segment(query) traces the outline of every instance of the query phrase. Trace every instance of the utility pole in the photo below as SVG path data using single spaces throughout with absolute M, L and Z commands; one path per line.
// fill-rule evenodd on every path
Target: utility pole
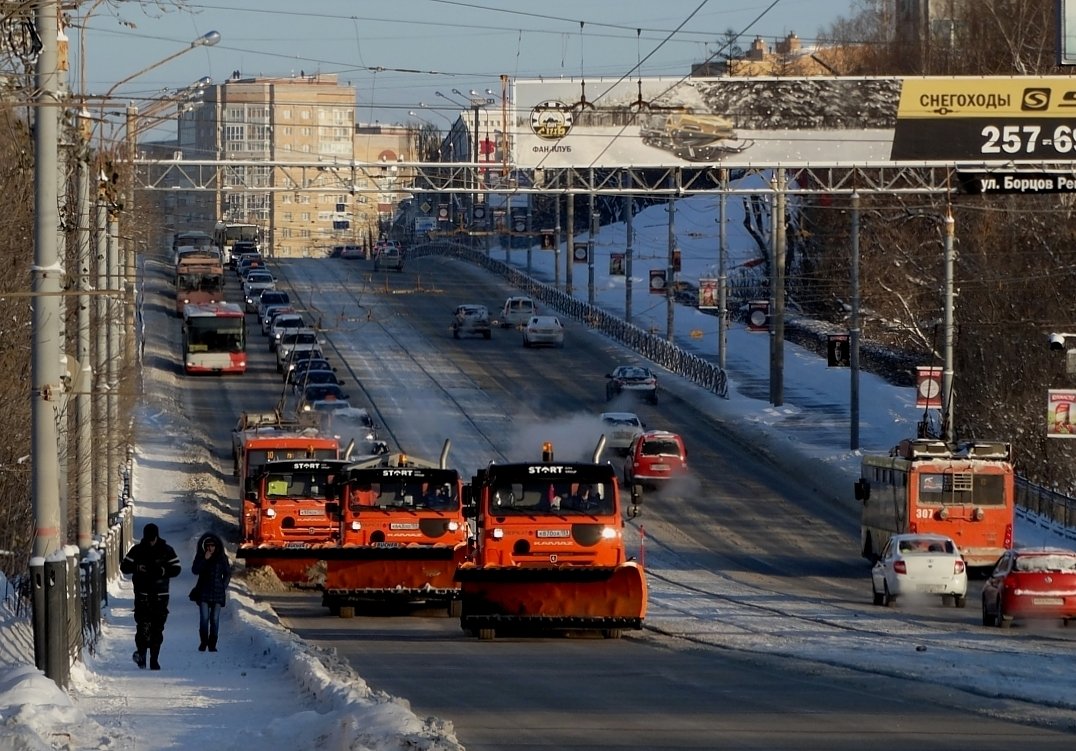
M 632 306 L 633 284 L 632 280 L 633 266 L 633 240 L 634 236 L 633 225 L 633 197 L 630 192 L 624 194 L 624 208 L 626 237 L 625 248 L 625 321 L 630 324 L 632 320 Z M 630 187 L 631 177 L 629 171 L 622 171 L 621 176 L 621 188 Z
M 722 169 L 720 173 L 721 191 L 719 198 L 719 212 L 718 285 L 718 365 L 723 372 L 726 368 L 727 352 L 727 326 L 728 320 L 727 305 L 728 287 L 727 272 L 727 232 L 726 213 L 729 184 L 729 175 L 727 169 Z
M 785 305 L 784 289 L 785 281 L 784 269 L 786 248 L 785 243 L 785 175 L 783 169 L 777 169 L 772 180 L 773 192 L 773 208 L 771 220 L 771 246 L 772 250 L 770 302 L 771 371 L 770 376 L 770 401 L 773 406 L 783 406 L 784 319 Z
M 35 73 L 37 94 L 34 107 L 35 197 L 34 263 L 31 273 L 32 342 L 31 367 L 32 497 L 35 520 L 33 556 L 43 557 L 60 550 L 64 543 L 59 510 L 59 466 L 57 450 L 57 407 L 63 391 L 57 347 L 60 337 L 62 271 L 59 266 L 57 235 L 59 226 L 59 194 L 57 177 L 59 112 L 57 59 L 59 3 L 55 0 L 40 0 L 37 4 L 35 25 L 42 47 L 37 59 Z
M 955 223 L 951 208 L 947 208 L 944 224 L 944 280 L 945 286 L 943 312 L 943 331 L 944 365 L 941 394 L 942 399 L 943 431 L 945 441 L 949 446 L 955 443 L 955 408 L 953 388 L 954 366 L 954 357 L 955 253 L 954 247 Z
M 561 282 L 561 272 L 560 261 L 562 236 L 561 215 L 561 204 L 562 202 L 560 194 L 555 189 L 554 193 L 555 201 L 554 244 L 554 287 L 559 290 Z M 560 176 L 559 170 L 556 174 L 557 189 L 559 188 Z
M 595 304 L 595 239 L 598 223 L 595 208 L 594 177 L 594 170 L 592 167 L 589 171 L 589 181 L 590 185 L 588 206 L 589 214 L 589 229 L 587 247 L 588 279 L 588 304 L 592 306 Z
M 859 449 L 859 427 L 860 420 L 859 383 L 860 301 L 859 277 L 860 245 L 860 197 L 858 192 L 853 192 L 851 198 L 851 308 L 849 326 L 850 382 L 850 450 L 855 451 Z
M 666 298 L 667 317 L 666 326 L 666 339 L 670 342 L 674 342 L 674 308 L 674 255 L 676 246 L 675 227 L 675 205 L 676 197 L 670 193 L 667 211 L 668 218 L 667 259 L 665 294 Z M 677 185 L 678 169 L 669 174 L 668 185 L 670 189 L 675 189 Z
M 575 233 L 574 210 L 574 196 L 572 192 L 572 171 L 570 167 L 566 173 L 567 188 L 566 195 L 566 243 L 565 266 L 565 293 L 571 297 L 573 293 L 574 237 Z
M 92 219 L 90 209 L 90 179 L 87 153 L 91 130 L 89 113 L 83 108 L 79 114 L 78 126 L 76 130 L 77 147 L 77 229 L 76 233 L 78 298 L 77 323 L 77 358 L 81 367 L 72 384 L 77 403 L 76 465 L 78 517 L 77 542 L 80 552 L 84 554 L 90 549 L 95 531 L 104 536 L 106 526 L 103 519 L 96 530 L 93 524 L 94 499 L 93 494 L 93 432 L 90 300 L 90 226 Z

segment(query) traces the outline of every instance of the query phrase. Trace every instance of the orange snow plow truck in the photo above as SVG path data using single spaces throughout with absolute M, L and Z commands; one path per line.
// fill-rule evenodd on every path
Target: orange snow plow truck
M 463 510 L 462 482 L 458 470 L 447 468 L 448 440 L 437 463 L 399 453 L 376 456 L 349 465 L 339 476 L 329 512 L 338 520 L 340 545 L 319 551 L 325 563 L 323 602 L 333 614 L 351 618 L 362 604 L 424 605 L 430 603 L 444 604 L 451 616 L 459 616 L 459 588 L 453 574 L 467 556 L 469 533 Z
M 323 459 L 286 459 L 267 462 L 262 465 L 249 490 L 244 505 L 248 512 L 248 538 L 237 548 L 237 557 L 245 559 L 247 567 L 269 566 L 285 583 L 312 584 L 321 581 L 319 565 L 324 548 L 338 545 L 338 528 L 325 511 L 332 486 L 349 462 L 345 460 Z
M 242 413 L 233 432 L 233 461 L 240 488 L 240 510 L 238 516 L 240 544 L 236 556 L 245 560 L 248 567 L 270 566 L 283 581 L 304 582 L 309 580 L 309 569 L 318 560 L 312 553 L 308 556 L 283 552 L 290 547 L 299 547 L 334 540 L 335 527 L 324 513 L 328 490 L 335 476 L 334 465 L 340 456 L 339 440 L 310 425 L 283 418 L 278 411 Z M 290 476 L 279 462 L 292 462 Z M 307 465 L 296 470 L 294 462 Z
M 643 568 L 627 556 L 623 535 L 622 507 L 614 466 L 598 462 L 605 442 L 603 435 L 590 463 L 554 462 L 552 444 L 544 443 L 542 462 L 491 464 L 474 477 L 469 490 L 475 506 L 467 507 L 478 523 L 473 557 L 456 571 L 462 595 L 461 625 L 465 632 L 490 640 L 503 631 L 597 630 L 607 638 L 620 638 L 624 629 L 641 629 L 647 606 L 647 588 Z

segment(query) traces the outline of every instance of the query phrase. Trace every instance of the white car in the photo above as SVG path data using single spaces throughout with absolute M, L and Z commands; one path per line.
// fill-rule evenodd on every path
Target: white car
M 523 296 L 515 296 L 507 298 L 501 312 L 499 323 L 502 328 L 513 328 L 522 326 L 533 316 L 537 314 L 537 307 L 531 298 Z
M 645 432 L 645 426 L 637 414 L 630 412 L 606 412 L 601 414 L 602 429 L 606 438 L 606 447 L 620 454 L 626 454 L 628 449 L 635 437 Z
M 276 354 L 277 362 L 276 369 L 278 373 L 284 373 L 286 368 L 290 363 L 293 353 L 300 350 L 321 351 L 320 347 L 322 343 L 315 329 L 309 328 L 300 329 L 287 331 L 276 344 Z
M 524 347 L 551 346 L 562 348 L 564 344 L 564 326 L 556 316 L 548 315 L 536 315 L 529 318 L 523 327 L 522 341 Z
M 285 335 L 308 327 L 306 322 L 300 313 L 292 312 L 285 312 L 276 316 L 271 323 L 268 335 L 268 351 L 275 352 L 279 344 Z
M 268 290 L 275 290 L 276 286 L 275 278 L 268 272 L 258 271 L 252 271 L 246 278 L 243 285 L 245 310 L 249 313 L 253 313 L 257 312 L 262 292 Z
M 965 561 L 953 540 L 945 535 L 906 533 L 892 536 L 872 570 L 873 604 L 889 606 L 898 597 L 906 595 L 940 596 L 945 604 L 952 602 L 957 607 L 965 607 L 968 581 Z

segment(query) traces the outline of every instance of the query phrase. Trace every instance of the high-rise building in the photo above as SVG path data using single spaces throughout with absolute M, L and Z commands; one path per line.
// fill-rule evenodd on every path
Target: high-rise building
M 220 221 L 254 223 L 263 226 L 272 255 L 293 256 L 312 254 L 332 232 L 340 203 L 347 205 L 343 213 L 351 213 L 353 198 L 348 191 L 334 192 L 330 184 L 295 185 L 295 174 L 288 172 L 285 162 L 349 162 L 354 159 L 356 91 L 353 86 L 340 83 L 335 74 L 303 74 L 287 77 L 243 77 L 238 70 L 226 81 L 206 89 L 202 106 L 180 116 L 177 147 L 190 159 L 267 163 L 263 166 L 246 164 L 223 168 L 217 190 L 196 195 L 192 214 L 208 226 Z M 289 185 L 296 190 L 282 190 Z

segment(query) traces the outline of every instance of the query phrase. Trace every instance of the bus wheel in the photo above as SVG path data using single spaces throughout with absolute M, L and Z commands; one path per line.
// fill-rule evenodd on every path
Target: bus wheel
M 957 595 L 953 597 L 954 601 L 955 608 L 965 608 L 966 604 L 966 595 Z

